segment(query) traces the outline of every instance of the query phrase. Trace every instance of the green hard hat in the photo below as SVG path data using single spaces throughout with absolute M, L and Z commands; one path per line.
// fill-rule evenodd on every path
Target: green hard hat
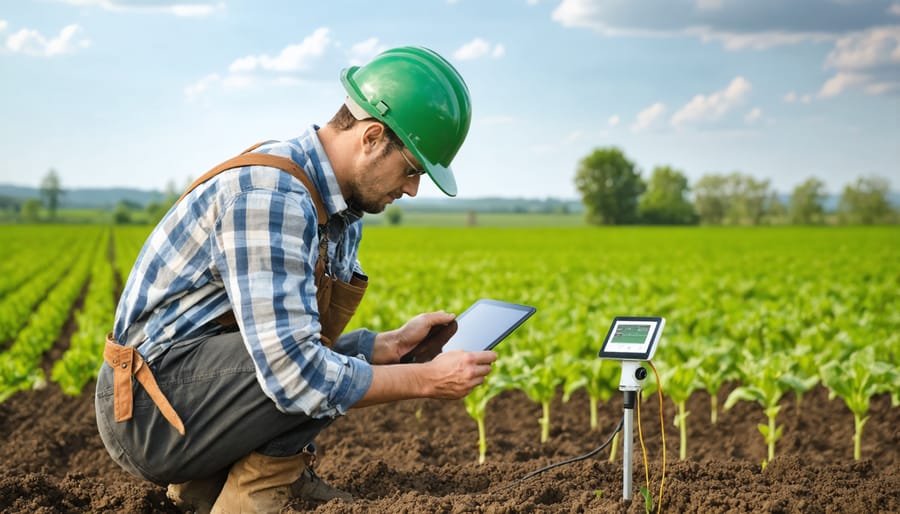
M 341 81 L 349 97 L 370 116 L 385 124 L 393 130 L 403 143 L 422 164 L 436 185 L 448 196 L 457 195 L 457 186 L 450 165 L 465 139 L 471 122 L 471 104 L 467 86 L 455 68 L 445 59 L 429 48 L 408 46 L 391 49 L 380 54 L 364 66 L 352 66 L 341 71 Z

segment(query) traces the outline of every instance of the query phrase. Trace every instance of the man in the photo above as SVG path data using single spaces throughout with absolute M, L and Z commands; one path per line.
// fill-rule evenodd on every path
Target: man
M 314 437 L 347 409 L 413 398 L 461 398 L 484 380 L 497 356 L 494 352 L 448 352 L 425 364 L 398 364 L 434 326 L 449 323 L 454 316 L 442 311 L 420 314 L 396 330 L 381 333 L 359 330 L 340 335 L 364 293 L 366 279 L 357 258 L 363 212 L 378 213 L 401 195 L 416 196 L 421 175 L 427 173 L 448 196 L 457 194 L 450 163 L 466 136 L 470 122 L 469 91 L 457 71 L 434 51 L 413 46 L 385 51 L 365 66 L 344 69 L 341 78 L 348 100 L 325 127 L 313 126 L 295 140 L 265 143 L 211 170 L 192 185 L 149 236 L 125 285 L 97 383 L 96 408 L 99 432 L 112 458 L 130 473 L 168 487 L 169 497 L 182 508 L 226 513 L 279 511 L 292 497 L 310 500 L 351 499 L 350 495 L 327 485 L 312 472 Z

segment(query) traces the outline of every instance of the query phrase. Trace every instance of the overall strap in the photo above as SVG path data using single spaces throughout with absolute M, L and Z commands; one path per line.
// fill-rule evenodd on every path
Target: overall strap
M 237 156 L 226 161 L 213 168 L 194 181 L 181 196 L 178 200 L 179 202 L 196 187 L 222 172 L 230 169 L 247 166 L 264 166 L 276 168 L 286 172 L 301 181 L 307 189 L 316 208 L 318 223 L 323 224 L 328 220 L 327 211 L 321 196 L 301 167 L 295 162 L 289 158 L 263 153 L 257 153 L 251 152 L 266 142 L 261 142 L 252 146 Z

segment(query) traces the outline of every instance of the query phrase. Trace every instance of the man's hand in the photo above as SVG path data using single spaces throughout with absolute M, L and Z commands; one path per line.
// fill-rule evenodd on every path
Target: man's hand
M 433 326 L 446 325 L 455 319 L 455 315 L 441 311 L 420 314 L 411 319 L 399 329 L 381 333 L 376 336 L 373 349 L 372 358 L 372 364 L 388 364 L 400 362 L 401 358 L 419 344 L 428 334 Z
M 427 368 L 425 387 L 425 396 L 430 398 L 451 399 L 458 399 L 464 397 L 475 387 L 484 383 L 485 377 L 492 369 L 491 364 L 499 358 L 495 351 L 466 352 L 461 349 L 440 354 L 433 360 L 426 364 Z
M 363 397 L 354 407 L 362 407 L 401 400 L 418 398 L 458 399 L 467 395 L 475 387 L 483 383 L 486 375 L 491 371 L 493 362 L 497 360 L 498 354 L 492 351 L 470 352 L 458 350 L 440 354 L 432 361 L 416 364 L 399 364 L 387 366 L 373 366 L 373 379 L 369 389 Z

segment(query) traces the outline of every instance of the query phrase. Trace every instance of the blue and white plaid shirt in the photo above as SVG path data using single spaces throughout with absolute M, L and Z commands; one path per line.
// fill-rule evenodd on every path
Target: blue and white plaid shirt
M 371 355 L 375 332 L 357 331 L 337 339 L 334 351 L 321 344 L 314 271 L 318 255 L 319 240 L 315 206 L 304 184 L 287 173 L 264 165 L 230 169 L 200 185 L 172 208 L 148 238 L 130 274 L 117 310 L 113 334 L 119 343 L 136 347 L 150 363 L 175 343 L 222 332 L 215 319 L 233 308 L 246 346 L 255 364 L 258 383 L 282 412 L 322 417 L 341 415 L 364 395 L 372 381 Z M 331 273 L 348 282 L 354 272 L 362 273 L 357 257 L 361 233 L 361 214 L 348 208 L 333 171 L 313 125 L 296 139 L 268 143 L 255 150 L 292 159 L 311 177 L 327 208 Z

